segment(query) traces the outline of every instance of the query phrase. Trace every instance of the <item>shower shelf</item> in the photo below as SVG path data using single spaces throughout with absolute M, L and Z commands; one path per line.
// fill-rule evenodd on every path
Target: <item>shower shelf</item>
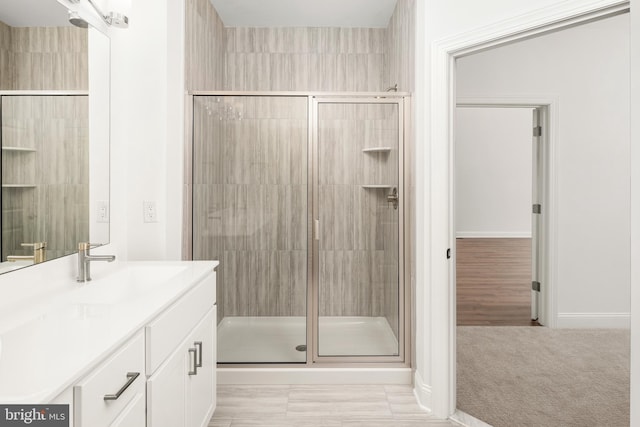
M 371 148 L 366 148 L 362 149 L 362 152 L 365 153 L 372 153 L 385 152 L 389 152 L 391 151 L 391 147 L 369 147 Z
M 36 152 L 37 150 L 33 148 L 16 147 L 8 146 L 3 146 L 2 149 L 4 151 L 26 152 Z
M 2 184 L 2 188 L 13 188 L 17 189 L 24 188 L 34 188 L 38 187 L 34 184 Z
M 362 188 L 367 189 L 390 189 L 395 187 L 394 185 L 376 184 L 364 184 L 363 183 Z

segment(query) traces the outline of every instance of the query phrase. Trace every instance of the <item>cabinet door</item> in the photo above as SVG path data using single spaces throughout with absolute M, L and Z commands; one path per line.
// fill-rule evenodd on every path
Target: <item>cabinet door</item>
M 207 426 L 215 408 L 216 400 L 216 340 L 215 331 L 216 307 L 214 306 L 207 314 L 195 329 L 187 343 L 190 348 L 197 350 L 188 354 L 191 373 L 187 378 L 188 400 L 187 406 L 188 412 L 188 422 L 190 427 L 203 427 Z M 193 374 L 195 361 L 198 365 L 196 374 Z
M 145 397 L 143 393 L 138 394 L 110 425 L 110 427 L 142 427 L 145 423 Z
M 147 381 L 147 427 L 186 427 L 186 378 L 188 366 L 187 353 L 183 346 L 180 346 L 168 359 Z

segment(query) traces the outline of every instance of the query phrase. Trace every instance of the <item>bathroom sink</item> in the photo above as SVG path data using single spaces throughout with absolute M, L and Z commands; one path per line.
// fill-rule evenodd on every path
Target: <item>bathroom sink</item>
M 128 265 L 102 277 L 95 277 L 92 281 L 84 283 L 80 288 L 74 291 L 70 300 L 75 303 L 88 304 L 112 304 L 127 300 L 137 299 L 154 289 L 168 282 L 186 270 L 187 266 L 157 264 L 159 265 Z

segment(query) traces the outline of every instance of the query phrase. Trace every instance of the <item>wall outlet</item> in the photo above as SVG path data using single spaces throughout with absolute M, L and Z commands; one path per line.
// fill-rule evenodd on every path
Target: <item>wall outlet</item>
M 143 201 L 143 221 L 146 223 L 153 223 L 157 222 L 157 210 L 155 201 Z
M 109 202 L 107 201 L 97 201 L 97 205 L 96 207 L 97 211 L 96 222 L 101 223 L 108 223 L 109 221 Z

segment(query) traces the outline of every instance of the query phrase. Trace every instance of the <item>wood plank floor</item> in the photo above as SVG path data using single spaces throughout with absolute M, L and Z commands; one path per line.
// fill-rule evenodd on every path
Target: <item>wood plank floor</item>
M 457 324 L 468 326 L 474 325 L 493 326 L 515 326 L 538 325 L 530 320 L 531 260 L 531 238 L 472 238 L 470 239 L 457 239 L 456 283 L 457 291 Z
M 219 385 L 217 407 L 208 427 L 398 427 L 451 427 L 460 425 L 450 421 L 437 420 L 418 406 L 410 385 Z

